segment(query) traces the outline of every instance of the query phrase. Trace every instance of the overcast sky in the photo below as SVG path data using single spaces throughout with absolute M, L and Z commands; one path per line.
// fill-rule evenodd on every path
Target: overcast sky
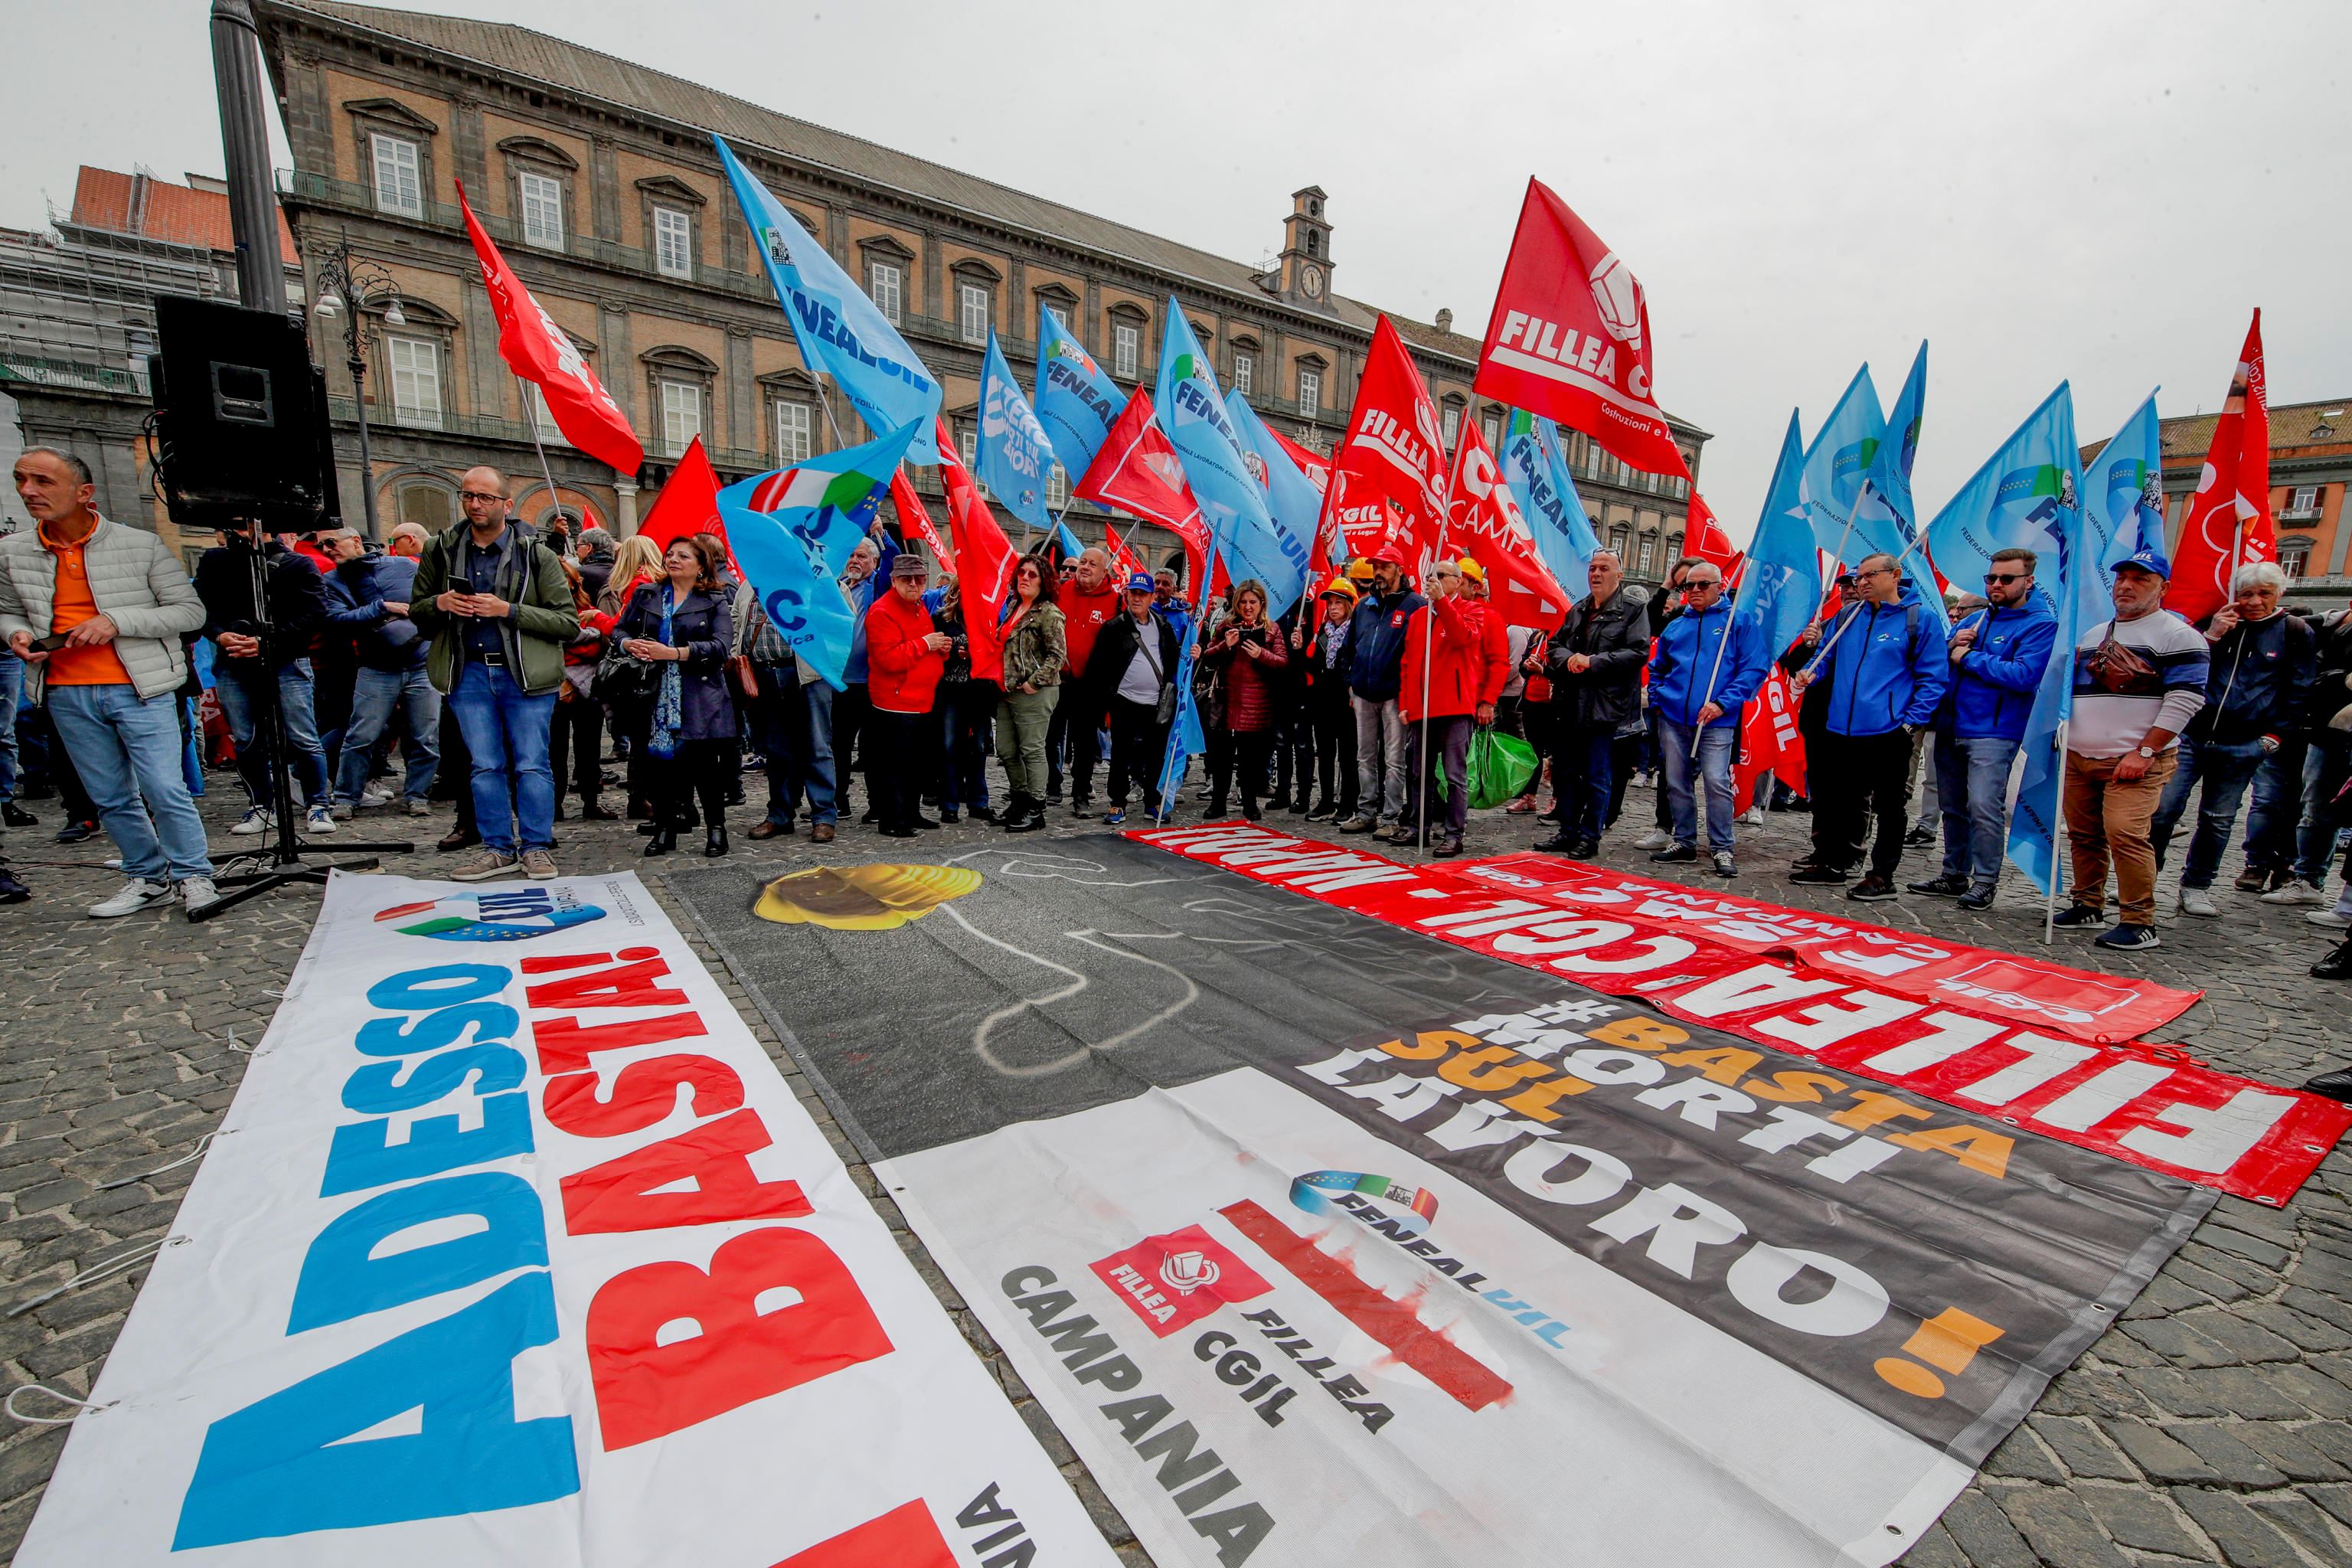
M 1015 5 L 937 0 L 753 5 L 731 0 L 450 0 L 437 8 L 536 26 L 816 121 L 1249 262 L 1277 248 L 1289 191 L 1314 183 L 1328 191 L 1338 289 L 1424 320 L 1450 306 L 1460 331 L 1481 331 L 1528 176 L 1542 177 L 1637 271 L 1648 291 L 1663 403 L 1709 431 L 1701 486 L 1737 539 L 1751 531 L 1789 409 L 1802 407 L 1808 437 L 1862 362 L 1891 401 L 1921 338 L 1931 342 L 1927 420 L 1915 485 L 1924 510 L 1938 507 L 2058 380 L 2072 378 L 2082 437 L 2104 437 L 2154 385 L 2168 416 L 2218 405 L 2252 308 L 2263 306 L 2273 403 L 2352 395 L 2352 6 L 2334 3 L 1974 4 L 1400 4 Z M 19 74 L 0 171 L 0 224 L 32 227 L 70 197 L 77 163 L 221 171 L 204 0 L 103 0 L 102 66 Z M 20 58 L 90 59 L 87 8 L 18 4 L 9 31 Z

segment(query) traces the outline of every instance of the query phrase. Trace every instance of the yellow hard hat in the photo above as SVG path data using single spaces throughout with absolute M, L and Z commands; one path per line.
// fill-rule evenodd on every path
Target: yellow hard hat
M 1322 592 L 1324 596 L 1339 595 L 1352 603 L 1358 598 L 1356 588 L 1343 576 L 1335 576 Z
M 1370 582 L 1375 574 L 1374 568 L 1370 559 L 1360 557 L 1349 563 L 1346 570 L 1346 576 L 1358 582 Z
M 1460 560 L 1457 564 L 1462 574 L 1471 581 L 1483 584 L 1486 575 L 1483 568 L 1475 559 L 1465 557 Z

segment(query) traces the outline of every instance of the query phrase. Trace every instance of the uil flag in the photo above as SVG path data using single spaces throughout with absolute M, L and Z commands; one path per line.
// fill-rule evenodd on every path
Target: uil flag
M 2269 510 L 2269 442 L 2266 384 L 2259 313 L 2256 310 L 2195 491 L 2187 505 L 2165 606 L 2195 624 L 2233 597 L 2233 579 L 2240 565 L 2277 560 L 2276 531 Z
M 663 552 L 677 539 L 709 531 L 725 538 L 717 479 L 698 436 L 693 438 L 640 526 L 639 532 Z
M 1251 568 L 1265 581 L 1268 593 L 1267 615 L 1276 617 L 1285 614 L 1305 591 L 1322 509 L 1322 495 L 1291 459 L 1285 447 L 1238 391 L 1226 394 L 1226 405 L 1254 473 L 1259 475 L 1265 488 L 1267 510 L 1276 533 L 1273 550 L 1258 550 L 1250 558 Z M 1281 576 L 1266 575 L 1279 566 Z
M 539 386 L 556 426 L 572 446 L 604 462 L 625 477 L 634 478 L 644 460 L 643 449 L 627 419 L 570 340 L 510 270 L 471 208 L 459 184 L 461 210 L 499 325 L 500 354 L 516 375 Z
M 1654 393 L 1651 336 L 1643 290 L 1629 268 L 1551 190 L 1531 178 L 1490 319 L 1475 380 L 1475 391 L 1580 430 L 1630 465 L 1646 471 L 1687 477 L 1687 468 Z
M 869 443 L 813 458 L 794 468 L 755 476 L 719 491 L 719 503 L 732 553 L 770 619 L 799 657 L 836 690 L 845 689 L 845 671 L 855 630 L 851 610 L 836 582 L 837 573 L 856 543 L 867 535 L 890 479 L 910 446 L 914 431 L 902 427 Z
M 1460 433 L 1448 489 L 1447 533 L 1486 573 L 1490 602 L 1507 624 L 1549 633 L 1558 628 L 1570 605 L 1584 594 L 1585 583 L 1580 578 L 1573 594 L 1551 574 L 1475 422 L 1465 422 Z
M 2153 392 L 2084 469 L 2083 531 L 2086 569 L 2078 574 L 2077 601 L 2082 626 L 2088 627 L 2107 617 L 2111 607 L 2112 569 L 2116 563 L 2144 550 L 2167 562 L 2161 463 L 2161 435 Z M 2098 572 L 2087 569 L 2088 563 L 2097 563 Z
M 2079 542 L 2079 465 L 2070 388 L 2063 382 L 1928 523 L 1927 547 L 1948 579 L 1958 584 L 1974 585 L 1990 568 L 1992 554 L 2004 548 L 2026 548 L 2037 552 L 2037 581 L 2056 605 L 2073 594 Z
M 1154 399 L 1158 416 L 1220 555 L 1225 556 L 1234 574 L 1258 577 L 1269 583 L 1303 581 L 1307 555 L 1303 542 L 1277 526 L 1268 509 L 1265 489 L 1249 461 L 1250 455 L 1218 391 L 1212 366 L 1179 302 L 1171 295 L 1167 303 L 1167 318 Z
M 1015 552 L 968 470 L 963 468 L 954 441 L 941 420 L 934 426 L 954 549 L 963 566 L 958 578 L 967 609 L 964 617 L 975 679 L 1002 680 L 1003 647 L 998 627 L 1015 564 Z
M 1928 559 L 1923 552 L 1904 552 L 1916 538 L 1917 517 L 1910 482 L 1923 422 L 1927 346 L 1924 341 L 1871 458 L 1854 508 L 1854 539 L 1863 549 L 1887 552 L 1903 558 L 1906 573 L 1926 603 L 1933 604 L 1942 596 Z
M 1034 410 L 1055 453 L 1067 475 L 1086 473 L 1127 404 L 1127 397 L 1049 307 L 1041 306 Z
M 1198 584 L 1207 568 L 1208 530 L 1187 484 L 1180 460 L 1154 418 L 1151 397 L 1139 390 L 1128 403 L 1105 442 L 1074 489 L 1075 495 L 1157 523 L 1180 535 L 1185 548 L 1188 584 Z
M 1885 434 L 1884 416 L 1866 364 L 1859 370 L 1806 453 L 1800 491 L 1817 546 L 1843 566 L 1884 546 L 1870 542 L 1859 527 L 1856 510 L 1865 479 Z
M 1383 498 L 1402 513 L 1412 535 L 1423 549 L 1433 548 L 1441 530 L 1445 465 L 1439 418 L 1427 386 L 1394 326 L 1384 315 L 1378 321 L 1361 375 L 1346 439 L 1335 453 L 1331 474 L 1346 501 L 1360 508 Z
M 722 138 L 712 138 L 753 238 L 754 247 L 788 318 L 804 365 L 831 374 L 871 430 L 911 432 L 910 459 L 924 466 L 938 462 L 932 426 L 942 404 L 942 388 L 889 321 L 790 211 L 741 165 Z
M 954 574 L 957 571 L 955 552 L 939 532 L 920 498 L 914 490 L 905 468 L 901 467 L 892 477 L 889 489 L 890 498 L 899 519 L 901 534 L 919 538 L 928 543 L 946 574 Z
M 981 378 L 976 471 L 978 479 L 1024 524 L 1043 531 L 1055 526 L 1045 501 L 1047 473 L 1055 456 L 1045 429 L 1008 369 L 992 326 Z
M 1804 457 L 1798 415 L 1793 410 L 1763 510 L 1748 548 L 1735 602 L 1735 618 L 1753 618 L 1761 628 L 1755 644 L 1775 660 L 1795 642 L 1821 608 L 1822 590 L 1818 551 L 1800 498 Z
M 1557 426 L 1549 419 L 1513 410 L 1498 465 L 1543 563 L 1554 580 L 1581 597 L 1587 582 L 1591 558 L 1601 550 L 1560 447 Z

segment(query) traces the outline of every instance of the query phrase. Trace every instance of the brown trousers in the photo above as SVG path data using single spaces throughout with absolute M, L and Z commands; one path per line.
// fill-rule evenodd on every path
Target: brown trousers
M 2073 870 L 2072 901 L 2078 906 L 2104 911 L 2107 873 L 2112 858 L 2116 880 L 2122 924 L 2153 925 L 2158 861 L 2149 833 L 2151 820 L 2177 763 L 2177 752 L 2169 748 L 2154 759 L 2142 778 L 2118 784 L 2112 777 L 2119 759 L 2092 759 L 2069 751 L 2063 784 L 2064 814 L 2070 842 Z

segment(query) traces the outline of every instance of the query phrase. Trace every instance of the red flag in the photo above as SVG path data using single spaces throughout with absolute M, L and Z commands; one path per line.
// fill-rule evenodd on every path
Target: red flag
M 1643 291 L 1627 266 L 1549 189 L 1531 179 L 1487 329 L 1475 385 L 1475 392 L 1582 431 L 1630 465 L 1647 471 L 1688 477 L 1685 463 L 1653 393 L 1652 338 Z
M 928 542 L 945 573 L 951 575 L 957 574 L 956 558 L 952 550 L 941 537 L 902 467 L 894 473 L 890 487 L 890 495 L 899 519 L 902 535 L 910 531 Z
M 1694 490 L 1692 494 L 1685 536 L 1685 553 L 1696 556 L 1716 566 L 1727 584 L 1731 582 L 1741 553 L 1732 545 L 1719 521 L 1703 499 Z
M 2234 597 L 2232 579 L 2241 565 L 2277 560 L 2276 534 L 2269 506 L 2269 443 L 2266 384 L 2259 313 L 2256 310 L 2195 491 L 2188 502 L 2173 561 L 2173 571 L 2164 607 L 2195 624 Z
M 1507 625 L 1550 632 L 1558 628 L 1576 595 L 1569 594 L 1542 563 L 1531 534 L 1475 423 L 1466 422 L 1460 432 L 1448 491 L 1448 548 L 1457 547 L 1486 572 L 1489 603 Z
M 1107 520 L 1104 526 L 1106 546 L 1112 558 L 1113 563 L 1123 583 L 1126 577 L 1144 569 L 1113 526 Z
M 1003 647 L 999 626 L 1005 598 L 1011 585 L 1016 553 L 960 458 L 951 432 L 942 419 L 936 421 L 942 479 L 955 552 L 966 564 L 958 580 L 973 678 L 1001 682 L 1003 675 Z
M 1182 474 L 1181 463 L 1154 420 L 1150 395 L 1139 389 L 1110 429 L 1088 468 L 1072 493 L 1168 528 L 1182 540 L 1187 563 L 1187 586 L 1196 588 L 1208 553 L 1208 531 Z
M 1318 517 L 1316 537 L 1310 549 L 1308 573 L 1311 584 L 1325 584 L 1333 574 L 1335 554 L 1344 560 L 1346 546 L 1329 504 L 1331 460 L 1302 446 L 1267 426 L 1275 439 L 1325 501 Z
M 511 271 L 466 200 L 460 182 L 461 210 L 478 260 L 499 327 L 500 353 L 517 375 L 540 386 L 554 422 L 571 444 L 625 475 L 633 478 L 644 462 L 644 450 L 625 416 L 565 334 Z
M 1798 700 L 1789 692 L 1784 673 L 1776 666 L 1769 669 L 1758 697 L 1748 705 L 1740 722 L 1740 754 L 1735 771 L 1735 810 L 1745 811 L 1752 803 L 1759 780 L 1768 773 L 1776 773 L 1796 790 L 1805 789 L 1803 740 L 1798 726 Z
M 693 438 L 637 531 L 665 552 L 676 540 L 704 532 L 715 533 L 724 542 L 726 535 L 719 507 L 717 479 L 698 436 Z
M 1331 487 L 1327 490 L 1326 513 L 1342 506 L 1359 508 L 1384 498 L 1402 513 L 1419 553 L 1436 548 L 1442 522 L 1446 467 L 1438 416 L 1423 379 L 1391 322 L 1384 316 L 1379 319 L 1361 376 L 1347 437 L 1331 460 Z

